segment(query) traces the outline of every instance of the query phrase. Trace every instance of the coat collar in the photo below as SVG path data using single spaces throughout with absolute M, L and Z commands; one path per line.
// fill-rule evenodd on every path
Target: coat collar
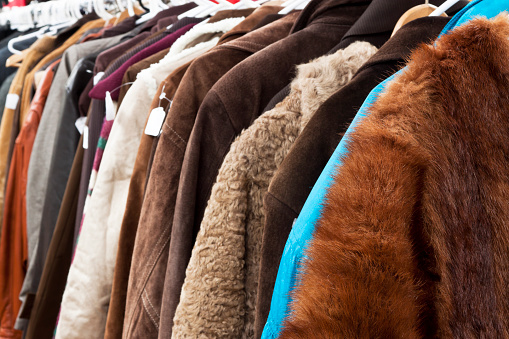
M 188 49 L 187 47 L 189 44 L 201 36 L 211 33 L 223 33 L 227 32 L 244 20 L 244 17 L 229 18 L 219 21 L 212 23 L 206 23 L 202 25 L 197 25 L 192 28 L 185 34 L 176 40 L 174 44 L 172 45 L 168 54 L 163 60 L 164 63 L 167 59 L 176 57 L 178 55 L 182 54 L 186 49 L 189 50 L 197 49 L 197 45 Z
M 340 19 L 350 15 L 345 11 L 345 7 L 358 6 L 366 6 L 372 1 L 370 0 L 312 0 L 301 13 L 292 29 L 291 33 L 294 33 L 304 29 L 311 24 L 322 21 L 327 19 L 336 21 L 337 20 L 340 25 L 344 21 Z
M 375 36 L 381 34 L 388 34 L 386 40 L 389 38 L 398 20 L 406 11 L 415 6 L 422 4 L 423 0 L 373 0 L 361 17 L 356 22 L 340 41 L 343 49 L 354 41 L 361 40 L 371 42 L 377 45 L 375 41 L 371 41 L 367 36 Z M 469 1 L 461 1 L 450 9 L 453 13 L 466 5 Z M 438 6 L 444 1 L 438 0 L 430 0 L 430 3 Z
M 449 21 L 451 19 L 447 17 L 426 17 L 415 20 L 404 26 L 390 39 L 386 42 L 372 58 L 362 66 L 359 72 L 377 64 L 394 61 L 403 61 L 410 53 L 410 51 L 414 50 L 423 39 L 422 36 L 428 36 L 430 40 L 434 40 Z
M 283 7 L 277 6 L 261 6 L 253 11 L 249 16 L 247 16 L 245 20 L 240 23 L 231 30 L 227 32 L 220 38 L 219 43 L 220 44 L 225 40 L 233 36 L 237 35 L 241 36 L 247 33 L 267 15 L 277 13 Z
M 289 26 L 294 23 L 299 13 L 291 13 L 286 16 L 274 22 L 249 33 L 242 37 L 228 42 L 216 47 L 217 48 L 224 48 L 235 49 L 248 52 L 253 54 L 259 51 L 275 41 L 275 37 L 280 37 L 281 33 L 274 33 L 277 31 L 287 29 L 286 34 L 289 34 Z

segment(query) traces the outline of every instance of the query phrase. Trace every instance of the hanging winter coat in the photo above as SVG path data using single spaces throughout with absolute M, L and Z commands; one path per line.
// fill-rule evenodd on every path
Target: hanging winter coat
M 234 141 L 219 172 L 197 238 L 187 270 L 179 305 L 174 319 L 173 338 L 183 338 L 204 336 L 208 338 L 253 338 L 256 295 L 260 260 L 264 216 L 263 209 L 263 199 L 271 179 L 295 140 L 319 106 L 332 94 L 350 81 L 354 74 L 376 51 L 375 47 L 366 42 L 357 42 L 331 55 L 321 57 L 307 64 L 298 66 L 298 74 L 292 84 L 292 90 L 288 97 L 272 110 L 263 114 Z
M 509 67 L 507 61 L 509 53 L 509 18 L 506 12 L 493 20 L 477 19 L 444 35 L 433 45 L 423 46 L 414 52 L 406 69 L 391 82 L 348 138 L 348 152 L 343 155 L 307 253 L 298 286 L 294 291 L 294 301 L 280 338 L 331 337 L 358 338 L 493 338 L 509 336 L 509 204 Z

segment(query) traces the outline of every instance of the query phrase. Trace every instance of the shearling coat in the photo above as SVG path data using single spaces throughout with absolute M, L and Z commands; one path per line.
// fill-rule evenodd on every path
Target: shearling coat
M 180 301 L 174 320 L 173 338 L 204 337 L 210 338 L 253 338 L 256 297 L 264 214 L 263 209 L 263 197 L 274 174 L 295 140 L 320 104 L 336 91 L 350 81 L 354 74 L 376 51 L 375 47 L 365 42 L 358 42 L 329 56 L 325 56 L 298 67 L 296 79 L 292 83 L 291 93 L 282 103 L 260 117 L 234 141 L 219 172 L 197 238 L 187 270 Z
M 509 67 L 507 60 L 509 53 L 509 18 L 505 12 L 492 21 L 476 19 L 444 36 L 433 45 L 425 45 L 413 53 L 407 68 L 390 84 L 371 109 L 371 114 L 362 121 L 351 135 L 348 151 L 327 195 L 327 202 L 307 254 L 300 283 L 294 293 L 294 303 L 280 338 L 429 338 L 509 338 L 509 139 Z

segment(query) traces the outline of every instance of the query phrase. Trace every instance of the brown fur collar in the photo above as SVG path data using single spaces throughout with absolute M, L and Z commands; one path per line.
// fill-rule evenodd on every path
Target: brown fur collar
M 509 338 L 509 26 L 507 14 L 502 14 L 493 20 L 477 19 L 442 37 L 436 44 L 423 46 L 413 53 L 407 69 L 390 84 L 351 137 L 348 154 L 327 195 L 327 202 L 308 253 L 310 259 L 305 263 L 299 287 L 295 291 L 291 315 L 285 324 L 280 338 Z

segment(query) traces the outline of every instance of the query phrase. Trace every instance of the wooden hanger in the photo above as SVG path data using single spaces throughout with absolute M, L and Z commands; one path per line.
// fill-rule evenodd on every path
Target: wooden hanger
M 435 11 L 437 7 L 431 4 L 430 5 L 427 0 L 424 4 L 418 5 L 411 8 L 404 13 L 397 22 L 393 31 L 391 37 L 403 26 L 408 23 L 419 18 L 428 16 Z M 444 12 L 441 16 L 447 16 Z

